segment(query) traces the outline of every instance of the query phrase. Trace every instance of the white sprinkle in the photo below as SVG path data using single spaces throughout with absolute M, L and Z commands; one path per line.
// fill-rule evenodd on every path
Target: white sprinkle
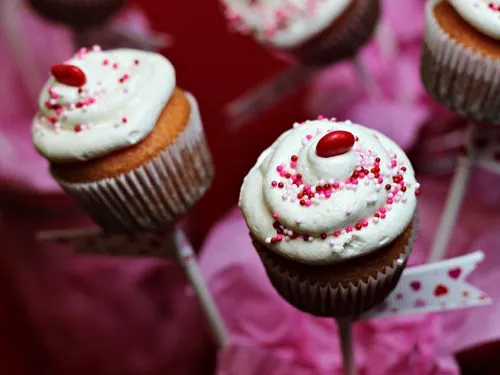
M 308 238 L 309 243 L 310 242 L 313 242 L 314 240 L 314 236 L 313 238 L 312 236 Z
M 285 241 L 288 241 L 286 242 L 290 241 L 290 237 L 289 236 L 285 236 Z
M 319 185 L 324 185 L 325 184 L 325 180 L 324 179 L 320 179 L 319 181 Z
M 339 188 L 341 189 L 345 188 L 346 184 L 344 182 L 340 182 L 339 184 Z
M 386 208 L 387 211 L 391 211 L 392 209 L 392 205 L 387 205 Z
M 394 197 L 393 193 L 390 193 L 386 196 L 389 198 L 394 198 Z
M 378 217 L 374 217 L 372 221 L 374 222 L 372 223 L 378 223 L 379 222 L 379 218 Z
M 332 247 L 334 247 L 336 243 L 336 241 L 332 239 L 332 240 L 329 241 L 329 245 Z
M 419 183 L 415 183 L 415 189 L 419 189 L 420 188 L 420 184 Z M 410 186 L 410 184 L 407 184 L 407 186 Z
M 406 203 L 407 202 L 407 198 L 405 195 L 403 198 L 402 196 L 402 200 L 401 198 L 402 203 Z
M 302 222 L 302 220 L 300 219 L 296 219 L 295 221 L 297 225 L 300 225 Z
M 296 196 L 292 196 L 290 199 L 290 202 L 296 202 L 297 199 Z
M 312 186 L 314 187 L 311 187 L 310 191 L 313 193 L 316 193 L 316 187 Z
M 303 139 L 302 142 L 303 145 L 305 146 L 307 143 L 308 142 L 307 139 Z
M 400 266 L 404 264 L 404 260 L 402 258 L 398 258 L 396 261 L 396 263 Z
M 301 125 L 298 123 L 294 123 L 293 126 L 294 130 L 295 129 Z
M 334 178 L 333 180 L 332 178 L 328 180 L 328 183 L 331 185 L 333 185 L 335 181 L 334 182 Z
M 287 194 L 283 194 L 282 196 L 282 200 L 284 201 L 288 200 L 288 196 L 289 197 Z
M 271 243 L 271 238 L 269 237 L 265 239 L 265 241 L 268 245 L 269 244 Z
M 370 180 L 369 179 L 365 179 L 364 181 L 364 185 L 367 186 L 370 184 Z

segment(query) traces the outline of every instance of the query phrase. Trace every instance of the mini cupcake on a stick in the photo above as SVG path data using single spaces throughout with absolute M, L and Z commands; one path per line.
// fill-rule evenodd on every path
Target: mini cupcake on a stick
M 383 301 L 396 285 L 410 253 L 417 228 L 416 213 L 417 196 L 420 192 L 411 164 L 402 149 L 381 133 L 349 122 L 339 122 L 321 119 L 298 124 L 280 136 L 275 143 L 263 152 L 245 179 L 240 194 L 240 205 L 253 241 L 273 285 L 283 298 L 299 309 L 318 316 L 352 318 Z
M 367 77 L 361 64 L 356 59 L 358 51 L 370 40 L 378 24 L 381 4 L 378 0 L 221 0 L 231 29 L 241 33 L 251 35 L 261 44 L 272 51 L 285 56 L 289 59 L 294 60 L 295 64 L 274 78 L 251 90 L 239 98 L 229 103 L 225 109 L 236 128 L 247 122 L 297 88 L 319 69 L 341 60 L 351 58 L 355 60 L 355 65 L 362 84 L 370 88 L 374 85 Z
M 433 97 L 453 111 L 467 118 L 496 124 L 500 124 L 500 53 L 500 2 L 483 0 L 431 0 L 427 2 L 425 20 L 426 26 L 421 68 L 423 81 L 426 88 Z
M 70 60 L 52 67 L 52 76 L 43 88 L 39 101 L 39 110 L 33 122 L 33 142 L 39 152 L 49 161 L 51 173 L 68 194 L 75 198 L 97 223 L 107 231 L 128 231 L 160 228 L 184 215 L 204 194 L 210 186 L 213 175 L 213 165 L 204 134 L 197 103 L 194 97 L 177 87 L 174 67 L 168 60 L 159 54 L 129 49 L 102 51 L 98 48 L 89 49 L 83 48 Z

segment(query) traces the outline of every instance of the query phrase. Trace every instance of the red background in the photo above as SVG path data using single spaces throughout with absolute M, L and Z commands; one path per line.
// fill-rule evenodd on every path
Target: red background
M 216 166 L 216 178 L 211 190 L 197 206 L 190 216 L 191 239 L 198 246 L 204 235 L 216 218 L 237 202 L 239 189 L 244 175 L 254 163 L 259 153 L 279 135 L 283 130 L 304 117 L 301 98 L 303 93 L 295 94 L 238 132 L 232 132 L 228 122 L 223 113 L 223 106 L 249 88 L 280 71 L 284 65 L 250 38 L 234 34 L 228 31 L 218 1 L 196 1 L 196 8 L 193 1 L 144 0 L 139 3 L 150 19 L 153 29 L 171 34 L 175 39 L 174 45 L 163 52 L 173 63 L 176 68 L 178 85 L 184 89 L 192 92 L 199 101 L 205 128 Z

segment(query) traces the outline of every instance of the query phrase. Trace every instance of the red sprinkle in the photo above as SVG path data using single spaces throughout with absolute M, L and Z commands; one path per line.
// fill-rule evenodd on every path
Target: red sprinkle
M 295 155 L 294 154 L 291 158 L 292 161 L 297 161 L 298 159 L 299 158 Z
M 392 189 L 391 188 L 391 186 L 392 185 L 389 184 L 385 185 L 385 189 L 388 190 Z
M 281 182 L 278 183 L 278 188 L 282 189 L 284 186 L 285 185 Z
M 78 125 L 75 125 L 74 130 L 75 132 L 79 132 L 83 129 L 82 128 L 80 124 L 76 124 Z
M 327 238 L 327 234 L 325 233 L 323 233 L 320 235 L 321 239 L 325 240 Z

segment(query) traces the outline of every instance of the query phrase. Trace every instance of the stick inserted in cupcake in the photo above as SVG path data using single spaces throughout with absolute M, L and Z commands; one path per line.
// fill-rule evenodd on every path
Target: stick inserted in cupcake
M 39 109 L 33 121 L 32 137 L 35 147 L 49 162 L 52 175 L 67 193 L 76 199 L 80 205 L 105 232 L 130 233 L 157 229 L 176 255 L 180 265 L 184 268 L 210 323 L 219 346 L 225 346 L 228 341 L 227 331 L 198 269 L 192 248 L 178 239 L 183 236 L 175 224 L 204 194 L 211 184 L 214 170 L 209 150 L 205 138 L 197 103 L 194 97 L 177 87 L 174 67 L 167 59 L 159 54 L 129 49 L 103 51 L 98 47 L 81 49 L 66 63 L 52 66 L 51 76 L 42 90 L 39 101 Z M 156 256 L 155 252 L 141 255 Z M 129 255 L 119 252 L 112 255 Z

